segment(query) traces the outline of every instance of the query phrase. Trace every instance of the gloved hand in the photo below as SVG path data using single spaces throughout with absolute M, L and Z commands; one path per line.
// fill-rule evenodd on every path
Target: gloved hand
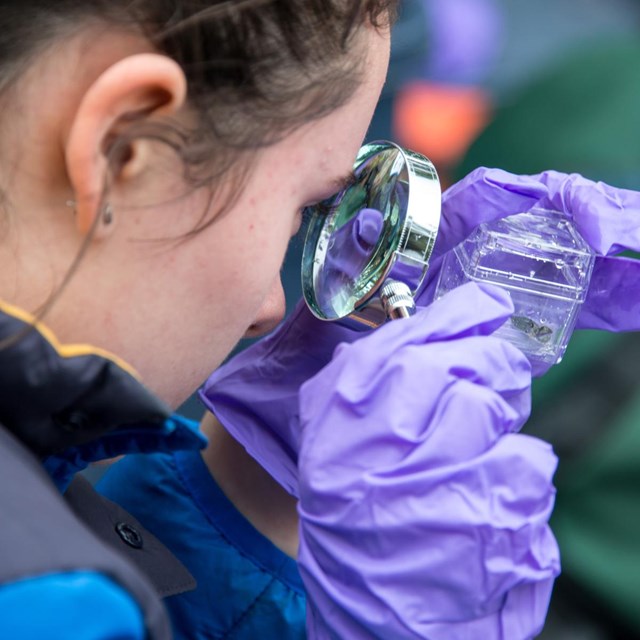
M 431 301 L 442 255 L 467 237 L 476 226 L 515 213 L 531 209 L 534 205 L 567 213 L 572 217 L 578 230 L 597 255 L 587 297 L 581 308 L 576 327 L 582 329 L 599 329 L 616 332 L 640 330 L 640 260 L 613 256 L 625 250 L 640 251 L 640 192 L 616 188 L 586 179 L 579 175 L 548 171 L 532 176 L 518 176 L 500 170 L 479 168 L 444 193 L 442 218 L 428 278 L 421 294 L 421 302 L 425 304 Z M 537 195 L 537 202 L 526 201 Z
M 301 384 L 321 370 L 330 360 L 336 346 L 342 342 L 352 342 L 365 334 L 315 319 L 301 301 L 292 314 L 270 335 L 250 347 L 212 374 L 201 391 L 201 398 L 231 434 L 293 495 L 297 495 L 297 457 L 299 446 L 298 390 Z M 418 305 L 426 306 L 432 300 L 440 262 L 444 253 L 462 241 L 479 224 L 530 209 L 538 205 L 563 210 L 572 215 L 585 238 L 596 251 L 604 255 L 625 247 L 640 251 L 640 194 L 588 181 L 579 176 L 548 172 L 535 176 L 517 176 L 501 170 L 479 168 L 443 194 L 441 224 L 427 281 L 417 298 Z M 640 262 L 623 258 L 603 257 L 597 259 L 588 296 L 578 320 L 578 326 L 619 330 L 640 329 Z
M 548 444 L 517 432 L 530 414 L 530 366 L 520 350 L 490 335 L 513 311 L 509 296 L 498 288 L 470 283 L 459 288 L 407 320 L 394 321 L 356 342 L 339 346 L 330 364 L 303 385 L 300 392 L 300 569 L 309 598 L 308 635 L 313 640 L 343 639 L 518 640 L 535 637 L 543 625 L 554 578 L 559 570 L 559 551 L 547 523 L 555 496 L 551 480 L 557 461 Z

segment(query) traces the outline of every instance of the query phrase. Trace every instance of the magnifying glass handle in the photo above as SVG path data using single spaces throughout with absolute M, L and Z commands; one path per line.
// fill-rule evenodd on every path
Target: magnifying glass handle
M 393 320 L 412 316 L 416 310 L 416 306 L 410 289 L 405 283 L 389 279 L 384 284 L 380 292 L 380 299 L 388 319 Z

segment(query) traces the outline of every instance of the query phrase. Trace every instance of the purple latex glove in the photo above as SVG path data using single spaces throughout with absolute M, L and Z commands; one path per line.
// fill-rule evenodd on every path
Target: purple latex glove
M 551 482 L 557 461 L 548 443 L 516 433 L 529 416 L 531 375 L 528 362 L 514 346 L 489 335 L 508 318 L 513 309 L 508 294 L 494 287 L 466 284 L 408 320 L 391 322 L 359 341 L 339 346 L 330 364 L 302 386 L 300 394 L 300 569 L 309 596 L 308 635 L 315 640 L 376 638 L 449 640 L 474 638 L 516 640 L 535 637 L 543 625 L 554 578 L 559 571 L 559 551 L 547 523 L 556 495 Z
M 250 347 L 212 374 L 201 391 L 203 401 L 227 429 L 290 493 L 297 495 L 297 453 L 299 449 L 299 422 L 298 393 L 300 385 L 321 370 L 330 360 L 336 346 L 342 342 L 351 342 L 365 335 L 340 326 L 315 319 L 302 301 L 290 316 L 273 333 Z M 595 250 L 602 254 L 625 247 L 640 250 L 640 194 L 585 180 L 579 176 L 548 172 L 535 176 L 517 176 L 501 170 L 480 168 L 443 193 L 441 225 L 427 280 L 417 300 L 421 306 L 431 303 L 441 257 L 465 238 L 481 223 L 529 210 L 535 206 L 547 206 L 565 211 L 573 215 L 582 234 Z M 602 257 L 597 259 L 587 300 L 583 306 L 577 326 L 619 330 L 640 329 L 640 262 L 622 258 Z

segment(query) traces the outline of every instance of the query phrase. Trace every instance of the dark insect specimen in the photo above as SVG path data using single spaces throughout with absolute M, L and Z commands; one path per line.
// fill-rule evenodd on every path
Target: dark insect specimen
M 511 321 L 512 325 L 519 330 L 542 343 L 547 343 L 553 334 L 553 330 L 548 326 L 543 324 L 539 324 L 527 317 L 523 316 L 512 316 Z

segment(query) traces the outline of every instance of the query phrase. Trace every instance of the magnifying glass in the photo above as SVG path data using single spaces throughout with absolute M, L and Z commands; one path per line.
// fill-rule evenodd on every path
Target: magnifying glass
M 302 257 L 302 287 L 304 297 L 312 313 L 320 319 L 336 321 L 356 329 L 374 328 L 392 318 L 410 315 L 415 308 L 413 298 L 426 274 L 440 223 L 441 189 L 436 169 L 427 158 L 388 141 L 376 141 L 362 147 L 354 164 L 355 183 L 317 206 L 307 209 L 309 221 Z

